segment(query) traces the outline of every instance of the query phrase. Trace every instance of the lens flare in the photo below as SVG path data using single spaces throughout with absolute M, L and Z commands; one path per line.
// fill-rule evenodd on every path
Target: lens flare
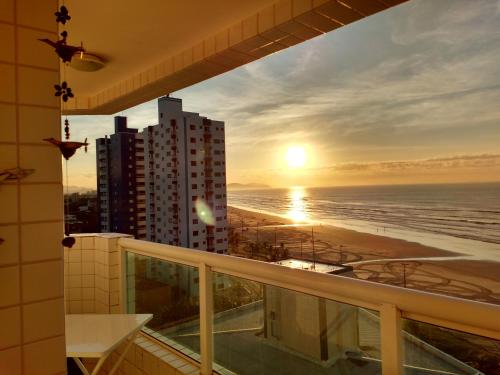
M 211 209 L 207 204 L 206 202 L 201 199 L 197 199 L 195 202 L 195 207 L 198 218 L 204 223 L 211 226 L 215 225 L 215 219 Z

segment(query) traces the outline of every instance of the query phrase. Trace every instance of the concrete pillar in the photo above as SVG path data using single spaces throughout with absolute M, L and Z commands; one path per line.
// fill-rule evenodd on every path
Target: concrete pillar
M 24 374 L 35 375 L 63 374 L 66 370 L 64 328 L 63 271 L 63 251 L 60 242 L 63 236 L 63 199 L 61 157 L 58 150 L 41 139 L 49 137 L 60 138 L 60 101 L 54 95 L 53 85 L 59 82 L 59 60 L 52 50 L 36 39 L 43 38 L 58 39 L 58 34 L 54 14 L 58 5 L 57 0 L 0 0 L 0 170 L 15 168 L 34 169 L 34 173 L 24 179 L 3 181 L 0 185 L 0 236 L 4 241 L 0 248 L 0 373 L 12 375 Z

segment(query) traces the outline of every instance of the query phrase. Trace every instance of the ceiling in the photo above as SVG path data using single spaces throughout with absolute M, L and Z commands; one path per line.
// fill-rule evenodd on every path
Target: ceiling
M 66 26 L 69 35 L 68 44 L 79 45 L 81 41 L 88 52 L 103 57 L 107 64 L 103 69 L 95 72 L 80 72 L 66 66 L 65 77 L 77 97 L 64 106 L 64 112 L 70 114 L 110 114 L 190 85 L 344 25 L 404 1 L 400 0 L 320 0 L 153 0 L 142 1 L 126 0 L 119 1 L 77 0 L 66 0 L 65 4 L 72 18 Z

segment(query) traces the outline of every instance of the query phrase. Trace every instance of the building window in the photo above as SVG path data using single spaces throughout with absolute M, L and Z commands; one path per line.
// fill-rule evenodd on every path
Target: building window
M 192 137 L 190 139 L 190 143 L 196 143 L 196 138 Z
M 196 150 L 195 149 L 191 149 L 190 152 L 191 155 L 196 155 Z
M 197 219 L 193 219 L 193 224 L 198 224 L 199 222 L 199 220 Z
M 190 125 L 190 130 L 195 130 L 196 129 L 195 125 Z
M 192 196 L 192 201 L 196 201 L 198 197 L 196 196 Z
M 193 236 L 198 236 L 199 232 L 196 230 L 197 231 L 193 231 Z
M 198 242 L 194 242 L 193 245 L 193 247 L 198 248 L 199 247 L 199 243 Z
M 192 172 L 191 175 L 192 178 L 196 178 L 197 177 L 197 173 L 196 172 Z
M 196 161 L 191 161 L 191 166 L 196 166 Z
M 197 184 L 192 184 L 192 189 L 197 189 Z

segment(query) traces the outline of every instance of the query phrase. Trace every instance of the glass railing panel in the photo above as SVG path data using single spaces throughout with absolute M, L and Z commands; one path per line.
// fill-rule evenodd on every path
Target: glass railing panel
M 380 334 L 378 313 L 346 304 L 248 280 L 214 272 L 214 316 L 213 320 L 214 332 L 214 369 L 220 373 L 285 375 L 299 374 L 376 374 L 381 372 L 380 357 Z
M 199 316 L 199 282 L 198 269 L 193 267 L 127 252 L 126 260 L 127 300 L 127 308 L 129 313 L 153 313 L 153 319 L 146 325 L 145 332 L 196 360 L 199 360 L 199 333 L 200 329 Z
M 403 337 L 405 374 L 410 375 L 419 374 L 500 374 L 500 341 L 491 339 L 408 319 L 403 319 L 402 325 L 403 329 L 402 333 Z

